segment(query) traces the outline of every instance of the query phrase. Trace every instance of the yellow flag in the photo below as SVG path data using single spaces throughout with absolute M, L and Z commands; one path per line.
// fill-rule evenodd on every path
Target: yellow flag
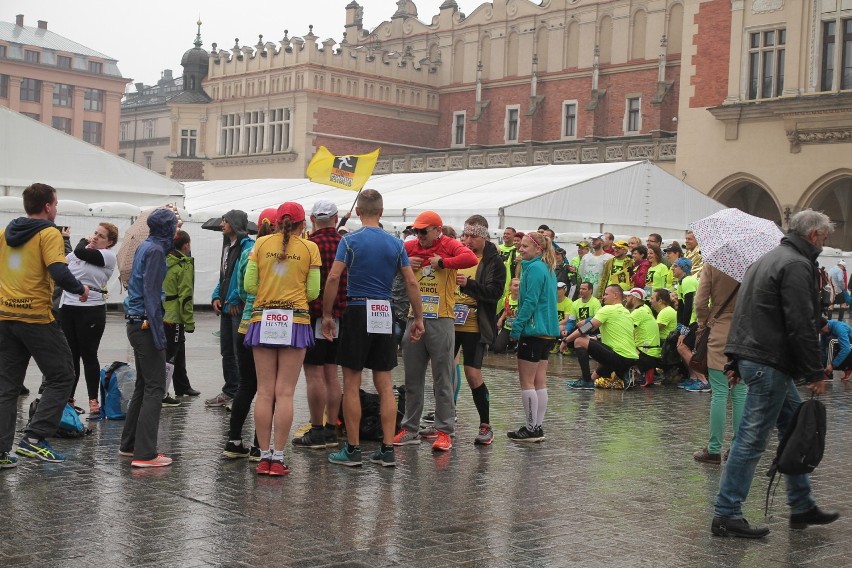
M 334 156 L 325 146 L 320 146 L 308 165 L 307 170 L 307 177 L 314 182 L 348 190 L 359 191 L 365 184 L 373 172 L 380 152 L 380 148 L 368 154 L 360 155 Z

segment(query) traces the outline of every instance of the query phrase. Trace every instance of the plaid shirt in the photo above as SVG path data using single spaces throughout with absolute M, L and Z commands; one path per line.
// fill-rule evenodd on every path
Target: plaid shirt
M 321 278 L 320 296 L 311 302 L 309 306 L 312 317 L 322 318 L 322 301 L 325 284 L 335 258 L 341 237 L 334 227 L 326 227 L 315 230 L 308 238 L 318 246 L 322 263 L 320 268 Z M 337 318 L 341 317 L 346 306 L 347 280 L 347 273 L 345 268 L 340 279 L 337 295 L 332 310 L 332 317 Z

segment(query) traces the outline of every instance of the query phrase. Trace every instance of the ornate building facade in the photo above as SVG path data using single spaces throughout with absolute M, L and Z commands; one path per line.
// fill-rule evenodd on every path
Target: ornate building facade
M 838 226 L 826 245 L 852 250 L 852 76 L 852 0 L 701 0 L 685 4 L 685 35 L 694 39 L 685 43 L 683 72 L 681 76 L 680 122 L 676 168 L 688 183 L 722 202 L 785 225 L 793 213 L 807 207 L 825 211 Z
M 119 146 L 118 139 L 121 96 L 129 80 L 122 77 L 115 59 L 73 41 L 48 30 L 47 21 L 38 21 L 37 27 L 24 25 L 24 15 L 17 15 L 15 23 L 0 21 L 0 104 L 113 153 L 118 153 Z
M 455 0 L 445 0 L 436 14 L 422 20 L 413 1 L 400 0 L 392 17 L 371 31 L 363 27 L 363 8 L 353 0 L 346 8 L 346 29 L 343 40 L 321 39 L 311 31 L 301 37 L 291 37 L 286 29 L 280 40 L 269 41 L 260 36 L 255 45 L 241 45 L 238 39 L 230 50 L 212 44 L 205 80 L 197 86 L 211 101 L 170 101 L 172 132 L 170 176 L 180 179 L 221 179 L 301 177 L 317 146 L 325 145 L 335 154 L 362 153 L 383 148 L 376 173 L 650 159 L 673 172 L 675 156 L 684 8 L 681 0 L 546 0 L 538 4 L 525 0 L 482 4 L 469 15 L 461 14 Z M 196 131 L 197 142 L 194 155 L 181 154 L 181 132 Z

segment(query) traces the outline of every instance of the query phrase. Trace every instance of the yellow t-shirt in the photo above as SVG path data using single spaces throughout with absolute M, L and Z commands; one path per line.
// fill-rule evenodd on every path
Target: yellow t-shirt
M 311 324 L 306 291 L 308 276 L 311 267 L 320 267 L 321 261 L 319 250 L 314 242 L 297 236 L 291 235 L 288 243 L 285 260 L 279 260 L 278 255 L 282 250 L 283 238 L 282 234 L 266 235 L 257 240 L 249 257 L 257 264 L 258 286 L 250 323 L 261 321 L 263 309 L 294 309 L 293 324 Z
M 463 304 L 469 307 L 467 318 L 464 324 L 455 326 L 455 331 L 477 333 L 479 332 L 477 309 L 477 303 L 475 299 L 468 295 L 461 292 L 458 286 L 456 287 L 455 304 Z M 481 260 L 481 255 L 477 259 L 477 264 L 472 267 L 458 270 L 457 273 L 467 276 L 469 280 L 474 280 L 475 278 L 478 265 Z
M 60 262 L 66 264 L 64 245 L 60 231 L 55 227 L 45 227 L 22 246 L 13 247 L 7 246 L 5 228 L 0 233 L 0 310 L 0 319 L 19 321 L 29 323 L 49 323 L 54 320 L 51 309 L 54 283 L 47 269 L 49 265 Z
M 455 294 L 457 287 L 455 278 L 458 271 L 454 269 L 432 269 L 430 262 L 424 262 L 423 266 L 414 272 L 420 291 L 424 318 L 429 319 L 448 317 L 454 319 Z

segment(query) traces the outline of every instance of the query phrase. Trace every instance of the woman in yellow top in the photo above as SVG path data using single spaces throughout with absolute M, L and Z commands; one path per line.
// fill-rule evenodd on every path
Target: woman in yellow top
M 314 333 L 310 323 L 308 302 L 319 296 L 321 258 L 316 244 L 301 237 L 305 227 L 305 214 L 302 206 L 293 202 L 287 202 L 278 207 L 279 233 L 262 237 L 257 240 L 248 260 L 244 284 L 247 292 L 256 296 L 244 343 L 253 351 L 257 377 L 257 399 L 255 405 L 255 419 L 256 433 L 261 450 L 261 460 L 256 470 L 259 475 L 281 476 L 290 472 L 285 464 L 283 452 L 293 419 L 293 395 L 306 350 L 314 345 Z M 274 439 L 270 445 L 274 427 Z
M 646 297 L 650 297 L 654 290 L 661 288 L 669 288 L 668 284 L 670 280 L 669 270 L 662 261 L 663 257 L 663 253 L 659 246 L 651 244 L 647 246 L 647 259 L 650 263 L 647 273 L 645 287 Z

